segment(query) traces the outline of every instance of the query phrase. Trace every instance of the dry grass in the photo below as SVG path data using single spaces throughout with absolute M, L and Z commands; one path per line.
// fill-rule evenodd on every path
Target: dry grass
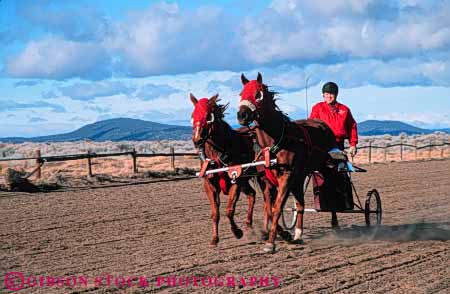
M 357 157 L 355 158 L 355 162 L 360 163 L 365 163 L 369 162 L 369 148 L 360 149 L 363 146 L 369 146 L 370 142 L 375 147 L 385 147 L 401 143 L 418 147 L 430 145 L 439 145 L 450 142 L 450 134 L 439 132 L 434 132 L 436 133 L 425 135 L 413 135 L 409 136 L 404 134 L 397 136 L 384 135 L 380 136 L 371 136 L 361 137 L 358 145 L 360 148 Z M 403 152 L 401 156 L 400 146 L 391 147 L 384 149 L 376 148 L 372 148 L 370 156 L 372 162 L 397 161 L 404 160 L 404 161 L 446 157 L 450 157 L 450 146 L 446 146 L 417 149 L 407 146 L 403 146 Z

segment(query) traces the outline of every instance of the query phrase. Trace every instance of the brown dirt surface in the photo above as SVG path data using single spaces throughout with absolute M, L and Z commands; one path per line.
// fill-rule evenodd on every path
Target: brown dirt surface
M 369 189 L 376 188 L 380 192 L 383 205 L 383 225 L 376 230 L 366 230 L 362 214 L 339 214 L 340 230 L 333 232 L 330 227 L 330 215 L 326 213 L 306 213 L 305 244 L 299 246 L 277 240 L 277 253 L 270 255 L 264 254 L 259 236 L 262 220 L 262 196 L 257 196 L 254 230 L 244 230 L 244 237 L 238 241 L 231 233 L 224 211 L 225 204 L 221 206 L 220 241 L 218 248 L 208 248 L 211 235 L 209 203 L 203 191 L 200 179 L 186 180 L 94 189 L 77 189 L 47 193 L 0 193 L 0 293 L 191 293 L 255 292 L 280 293 L 330 293 L 334 292 L 369 293 L 450 293 L 450 160 L 431 160 L 363 165 L 369 172 L 354 174 L 353 179 L 362 200 Z M 87 286 L 82 284 L 75 287 L 49 285 L 30 287 L 25 282 L 25 288 L 19 291 L 6 290 L 5 277 L 8 272 L 22 272 L 26 276 L 87 277 Z M 181 286 L 169 287 L 166 282 L 159 287 L 156 283 L 157 277 L 195 277 L 235 277 L 236 287 Z M 149 287 L 138 287 L 135 280 L 131 286 L 117 287 L 115 277 L 146 276 Z M 236 217 L 238 224 L 244 226 L 246 207 L 245 196 L 241 196 Z M 113 278 L 109 286 L 95 284 L 95 277 L 110 274 Z M 259 278 L 269 276 L 269 286 L 251 285 L 253 277 Z M 282 284 L 275 286 L 273 278 L 278 278 Z

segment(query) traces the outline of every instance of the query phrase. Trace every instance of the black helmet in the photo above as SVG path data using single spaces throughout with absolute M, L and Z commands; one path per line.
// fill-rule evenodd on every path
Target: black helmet
M 325 92 L 333 94 L 336 96 L 338 95 L 338 87 L 336 83 L 332 82 L 328 82 L 324 84 L 322 89 L 322 93 L 326 93 Z

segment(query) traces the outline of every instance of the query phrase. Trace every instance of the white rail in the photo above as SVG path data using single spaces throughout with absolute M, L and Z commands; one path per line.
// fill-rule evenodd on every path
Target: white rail
M 222 168 L 214 169 L 210 170 L 207 170 L 205 174 L 206 175 L 222 172 L 226 172 L 231 168 L 229 167 L 224 167 Z M 266 164 L 265 163 L 265 161 L 256 161 L 258 162 L 254 162 L 243 164 L 241 166 L 244 170 L 244 168 L 262 165 Z M 270 163 L 271 166 L 276 164 L 277 163 L 277 159 L 272 159 L 271 158 Z M 198 172 L 197 171 L 196 176 L 199 176 L 200 172 Z

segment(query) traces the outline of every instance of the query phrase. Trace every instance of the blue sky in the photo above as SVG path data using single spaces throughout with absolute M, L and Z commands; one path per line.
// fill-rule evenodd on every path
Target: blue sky
M 357 121 L 372 119 L 401 120 L 422 127 L 434 128 L 450 126 L 450 1 L 388 0 L 339 0 L 207 1 L 50 1 L 1 0 L 0 7 L 0 136 L 35 136 L 66 132 L 96 121 L 116 117 L 129 117 L 168 123 L 189 125 L 192 108 L 188 96 L 191 91 L 198 97 L 209 97 L 218 92 L 223 101 L 230 102 L 228 121 L 235 123 L 235 108 L 241 87 L 239 77 L 243 71 L 250 79 L 260 70 L 266 83 L 279 92 L 280 107 L 294 118 L 302 118 L 306 116 L 305 82 L 308 78 L 308 108 L 321 99 L 321 85 L 330 79 L 340 85 L 339 100 L 350 107 Z

